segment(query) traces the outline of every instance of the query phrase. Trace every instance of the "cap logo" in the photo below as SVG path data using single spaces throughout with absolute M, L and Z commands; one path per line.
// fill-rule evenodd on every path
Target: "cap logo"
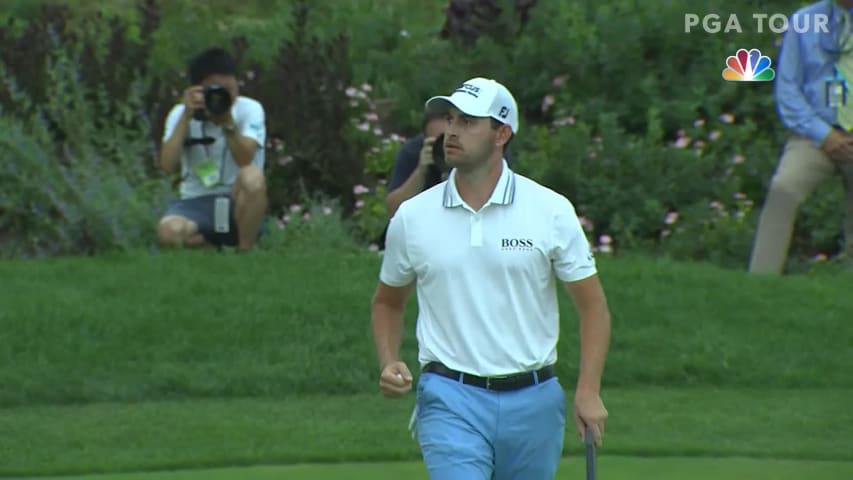
M 477 98 L 479 97 L 480 87 L 468 83 L 464 83 L 464 84 L 455 90 L 454 93 L 461 92 L 469 94 Z
M 509 112 L 509 110 L 506 106 L 502 106 L 500 110 L 498 115 L 502 118 L 506 118 Z

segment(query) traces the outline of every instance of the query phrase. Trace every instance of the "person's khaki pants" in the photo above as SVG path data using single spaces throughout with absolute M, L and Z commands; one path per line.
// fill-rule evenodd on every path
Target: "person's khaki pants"
M 848 255 L 853 255 L 853 163 L 848 163 L 841 167 L 830 159 L 823 151 L 813 145 L 810 140 L 800 137 L 792 137 L 787 142 L 771 183 L 760 217 L 748 271 L 758 273 L 781 273 L 784 269 L 793 230 L 794 222 L 798 208 L 817 187 L 836 174 L 841 174 L 845 191 L 845 218 L 844 222 L 845 250 Z

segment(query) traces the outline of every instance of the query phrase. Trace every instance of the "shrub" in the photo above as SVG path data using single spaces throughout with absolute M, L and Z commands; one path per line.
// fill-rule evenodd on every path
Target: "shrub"
M 0 241 L 5 255 L 69 254 L 144 245 L 152 240 L 154 228 L 151 220 L 164 203 L 167 184 L 149 176 L 144 159 L 151 156 L 148 118 L 144 111 L 152 85 L 145 76 L 149 34 L 157 17 L 144 14 L 139 43 L 129 41 L 123 26 L 93 19 L 74 29 L 66 28 L 67 9 L 46 6 L 41 17 L 14 36 L 11 22 L 0 34 L 5 44 L 31 45 L 25 55 L 5 49 L 0 64 L 0 78 L 6 87 L 0 99 L 0 149 L 3 153 L 0 181 L 4 186 L 0 199 Z
M 119 99 L 137 92 L 145 105 L 139 115 L 125 115 L 122 125 L 143 139 L 149 134 L 156 149 L 167 109 L 176 101 L 182 81 L 178 66 L 201 46 L 230 43 L 245 68 L 244 92 L 261 100 L 268 110 L 267 161 L 272 213 L 280 219 L 293 204 L 306 204 L 318 195 L 335 201 L 358 243 L 371 244 L 384 227 L 384 184 L 401 137 L 416 131 L 425 98 L 448 91 L 472 75 L 499 78 L 516 96 L 522 112 L 522 130 L 513 147 L 514 168 L 569 196 L 576 204 L 599 251 L 643 250 L 683 258 L 711 260 L 733 266 L 745 264 L 761 203 L 787 133 L 776 116 L 771 83 L 725 83 L 720 75 L 726 57 L 742 47 L 759 48 L 766 56 L 777 56 L 780 37 L 744 22 L 742 33 L 684 33 L 684 12 L 734 14 L 751 22 L 753 11 L 792 12 L 804 2 L 788 0 L 762 7 L 714 0 L 699 6 L 685 0 L 642 2 L 631 0 L 547 2 L 499 0 L 479 2 L 473 10 L 454 0 L 441 5 L 428 2 L 366 2 L 358 8 L 344 3 L 280 0 L 273 5 L 247 0 L 242 8 L 221 4 L 199 9 L 185 1 L 163 3 L 147 0 L 128 22 L 111 21 L 112 37 L 101 26 L 82 36 L 66 10 L 44 9 L 26 25 L 0 30 L 0 58 L 35 105 L 46 99 L 42 60 L 54 46 L 40 31 L 54 31 L 63 44 L 110 37 L 100 48 L 81 49 L 81 81 L 90 86 L 102 84 Z M 821 188 L 802 208 L 792 240 L 792 260 L 836 253 L 840 238 L 838 181 Z M 126 62 L 88 64 L 86 58 L 131 58 L 144 76 L 145 86 L 130 87 L 136 71 Z M 216 20 L 222 9 L 241 13 L 227 25 Z M 9 116 L 10 95 L 0 89 L 0 101 Z M 63 133 L 47 115 L 45 127 L 54 135 Z

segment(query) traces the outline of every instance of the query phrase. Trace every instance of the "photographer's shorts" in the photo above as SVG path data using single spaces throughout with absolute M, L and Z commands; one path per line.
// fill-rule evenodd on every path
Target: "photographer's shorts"
M 235 203 L 231 197 L 229 219 L 229 233 L 219 233 L 214 231 L 214 217 L 215 199 L 224 195 L 207 195 L 188 199 L 179 199 L 172 202 L 164 215 L 176 215 L 184 217 L 192 221 L 198 226 L 198 230 L 208 243 L 218 246 L 236 246 L 238 242 L 237 226 L 234 215 Z M 263 232 L 266 222 L 262 222 L 259 237 Z

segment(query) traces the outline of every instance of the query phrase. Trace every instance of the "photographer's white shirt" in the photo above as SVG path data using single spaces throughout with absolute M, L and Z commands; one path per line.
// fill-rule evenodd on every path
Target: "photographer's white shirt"
M 502 173 L 489 201 L 478 211 L 473 211 L 460 197 L 455 187 L 455 169 L 449 179 L 402 203 L 390 222 L 380 276 L 382 283 L 399 287 L 416 281 L 418 315 L 416 328 L 421 366 L 431 361 L 438 361 L 453 369 L 483 376 L 508 374 L 537 369 L 556 362 L 559 331 L 558 282 L 579 281 L 597 273 L 591 247 L 571 202 L 565 197 L 523 176 L 513 173 L 504 160 Z
M 181 174 L 180 195 L 182 199 L 198 197 L 203 195 L 231 193 L 238 171 L 238 167 L 227 145 L 224 133 L 220 127 L 211 122 L 202 122 L 192 119 L 188 126 L 187 140 L 198 140 L 206 137 L 215 140 L 211 145 L 194 144 L 190 146 L 184 146 L 181 158 Z M 252 163 L 260 169 L 264 169 L 266 135 L 264 107 L 257 100 L 239 95 L 232 106 L 232 114 L 239 133 L 256 141 L 258 146 Z M 209 188 L 204 185 L 194 171 L 194 166 L 208 159 L 213 160 L 219 168 L 220 179 L 218 184 Z M 164 142 L 171 136 L 185 108 L 183 103 L 173 106 L 167 117 L 163 138 Z

